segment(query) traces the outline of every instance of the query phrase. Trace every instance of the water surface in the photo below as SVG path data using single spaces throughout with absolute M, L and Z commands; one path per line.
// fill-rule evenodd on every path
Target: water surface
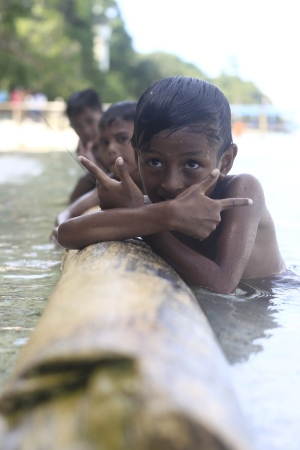
M 0 392 L 13 367 L 17 356 L 21 347 L 27 340 L 44 309 L 48 298 L 60 276 L 60 264 L 62 251 L 49 242 L 49 237 L 56 214 L 64 207 L 70 190 L 78 174 L 78 170 L 70 160 L 70 156 L 62 152 L 38 153 L 28 153 L 2 152 L 0 156 L 0 311 Z
M 300 448 L 300 409 L 298 404 L 300 397 L 300 297 L 299 293 L 300 259 L 300 212 L 298 196 L 300 185 L 298 170 L 300 138 L 298 134 L 277 134 L 259 135 L 254 133 L 245 135 L 238 139 L 239 152 L 231 173 L 249 172 L 258 177 L 263 184 L 268 206 L 275 221 L 280 248 L 288 267 L 292 272 L 287 277 L 271 280 L 271 284 L 263 281 L 254 286 L 247 284 L 240 285 L 235 295 L 228 296 L 218 295 L 199 289 L 196 293 L 230 364 L 232 375 L 243 411 L 257 444 L 258 450 L 295 450 Z M 60 276 L 61 251 L 48 241 L 55 215 L 65 206 L 67 197 L 81 171 L 66 152 L 32 153 L 0 153 L 0 284 L 0 385 L 9 377 L 20 349 L 27 339 L 43 311 L 48 298 Z

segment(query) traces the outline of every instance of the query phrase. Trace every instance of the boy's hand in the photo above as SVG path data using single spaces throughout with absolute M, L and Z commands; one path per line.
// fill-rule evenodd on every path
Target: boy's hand
M 245 198 L 230 198 L 215 200 L 205 196 L 206 191 L 216 182 L 219 175 L 219 169 L 214 169 L 202 182 L 193 185 L 173 200 L 171 200 L 174 214 L 174 229 L 178 231 L 191 236 L 197 239 L 201 240 L 205 239 L 214 231 L 221 220 L 220 213 L 224 210 L 236 207 L 250 205 L 253 203 L 251 199 Z
M 120 181 L 115 180 L 107 176 L 100 168 L 84 157 L 78 157 L 79 161 L 83 164 L 96 179 L 99 199 L 99 204 L 102 210 L 107 209 L 127 207 L 138 207 L 144 205 L 144 197 L 141 191 L 133 181 L 127 170 L 126 166 L 122 157 L 117 158 L 115 164 L 116 172 L 120 180 Z
M 94 143 L 91 141 L 90 141 L 85 145 L 83 144 L 81 140 L 80 140 L 78 144 L 77 155 L 79 156 L 77 157 L 82 156 L 93 162 L 95 164 L 96 164 L 96 160 L 93 151 L 93 147 Z

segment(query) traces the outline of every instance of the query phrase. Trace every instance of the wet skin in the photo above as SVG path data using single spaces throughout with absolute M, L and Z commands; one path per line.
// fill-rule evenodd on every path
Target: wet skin
M 79 137 L 79 141 L 77 151 L 77 156 L 84 156 L 100 167 L 107 173 L 108 171 L 101 158 L 99 150 L 99 122 L 102 116 L 102 111 L 96 110 L 86 107 L 80 114 L 70 117 L 70 124 Z M 95 180 L 89 175 L 85 176 L 82 176 L 78 181 L 70 196 L 70 203 L 72 203 L 88 192 L 95 188 Z
M 115 162 L 118 157 L 121 156 L 126 164 L 129 171 L 132 166 L 136 167 L 134 153 L 130 141 L 133 131 L 133 122 L 128 122 L 118 118 L 110 125 L 107 124 L 100 129 L 100 135 L 99 145 L 102 158 L 108 168 L 114 173 L 115 167 Z
M 102 111 L 94 110 L 90 108 L 85 108 L 82 113 L 74 117 L 70 117 L 70 123 L 72 127 L 76 133 L 79 137 L 85 147 L 89 142 L 97 143 L 99 139 L 99 122 L 102 116 Z
M 193 238 L 193 234 L 188 235 L 177 230 L 170 232 L 174 237 L 187 247 L 216 263 L 218 267 L 216 273 L 228 279 L 233 279 L 233 283 L 224 281 L 219 291 L 232 292 L 235 277 L 238 283 L 238 272 L 240 277 L 249 278 L 256 276 L 269 275 L 285 270 L 285 265 L 279 252 L 273 221 L 266 207 L 261 186 L 257 180 L 249 175 L 233 176 L 228 175 L 237 153 L 237 147 L 233 144 L 217 162 L 217 148 L 212 146 L 204 135 L 194 134 L 184 129 L 171 134 L 166 131 L 154 136 L 148 146 L 136 152 L 141 177 L 145 192 L 153 203 L 169 201 L 175 199 L 184 198 L 184 193 L 201 183 L 216 167 L 220 172 L 220 177 L 206 189 L 205 196 L 215 199 L 226 199 L 237 197 L 249 197 L 255 201 L 255 205 L 247 208 L 232 208 L 222 213 L 222 219 L 205 239 Z M 166 255 L 158 249 L 161 240 L 150 237 L 144 238 L 157 251 L 168 260 L 168 253 Z M 206 277 L 203 286 L 212 287 L 213 282 Z M 181 272 L 180 261 L 180 256 L 175 264 L 175 268 Z M 199 264 L 203 263 L 200 258 L 193 258 L 196 264 L 198 259 Z M 202 267 L 214 268 L 209 262 Z M 204 209 L 199 205 L 199 213 L 204 213 Z M 192 283 L 196 284 L 197 275 L 192 279 Z M 224 267 L 222 275 L 219 269 Z M 263 249 L 268 249 L 268 256 Z M 174 266 L 174 260 L 169 262 Z M 195 202 L 194 207 L 198 209 Z
M 220 172 L 220 177 L 224 177 L 230 169 L 235 155 L 236 154 L 224 155 L 219 163 L 217 160 L 217 149 L 211 146 L 204 135 L 187 133 L 184 129 L 170 134 L 164 131 L 153 137 L 148 147 L 138 152 L 138 162 L 140 175 L 144 186 L 145 191 L 152 203 L 155 203 L 175 198 L 191 186 L 202 181 L 211 173 L 213 169 L 218 168 Z M 205 193 L 207 196 L 211 196 L 216 184 L 215 182 Z
M 138 152 L 139 171 L 145 191 L 152 203 L 160 202 L 174 199 L 184 192 L 193 185 L 200 183 L 216 168 L 220 170 L 220 176 L 205 192 L 206 196 L 214 198 L 221 198 L 219 194 L 220 180 L 224 179 L 231 167 L 236 154 L 235 148 L 224 154 L 219 163 L 217 160 L 217 149 L 210 144 L 204 135 L 190 133 L 185 130 L 180 130 L 170 135 L 167 131 L 162 132 L 152 138 L 150 145 Z M 206 239 L 200 240 L 176 231 L 171 232 L 174 236 L 189 247 L 212 259 L 215 254 L 215 245 L 221 228 L 217 226 L 209 235 Z
M 220 293 L 232 293 L 241 279 L 270 275 L 283 271 L 285 266 L 278 249 L 273 221 L 266 207 L 262 187 L 256 178 L 246 174 L 232 176 L 228 176 L 237 152 L 237 148 L 233 143 L 217 162 L 217 149 L 211 145 L 204 136 L 183 129 L 170 135 L 164 131 L 154 137 L 146 148 L 135 150 L 137 160 L 144 189 L 152 203 L 148 205 L 144 204 L 141 192 L 133 182 L 122 159 L 118 158 L 116 162 L 119 166 L 119 183 L 108 178 L 102 171 L 87 160 L 80 158 L 86 168 L 91 171 L 97 180 L 106 190 L 106 199 L 111 209 L 65 222 L 59 229 L 59 238 L 61 245 L 70 248 L 81 248 L 92 243 L 108 240 L 120 240 L 142 235 L 146 242 L 176 270 L 188 284 L 202 286 Z
M 126 121 L 120 118 L 116 118 L 110 125 L 106 124 L 100 128 L 99 153 L 104 164 L 115 177 L 117 177 L 115 166 L 115 162 L 118 157 L 122 157 L 126 165 L 128 171 L 135 182 L 140 186 L 140 179 L 133 149 L 130 142 L 133 132 L 133 121 Z

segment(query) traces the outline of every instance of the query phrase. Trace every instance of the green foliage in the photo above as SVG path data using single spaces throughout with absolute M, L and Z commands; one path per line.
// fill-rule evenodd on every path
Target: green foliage
M 252 82 L 248 81 L 244 81 L 239 78 L 240 77 L 227 75 L 223 73 L 217 78 L 210 80 L 225 94 L 230 104 L 260 104 L 265 97 L 257 87 Z
M 137 61 L 134 72 L 134 90 L 139 97 L 145 89 L 154 82 L 166 77 L 179 75 L 196 77 L 200 78 L 204 78 L 203 73 L 195 66 L 189 63 L 185 63 L 181 59 L 174 55 L 161 52 L 158 52 L 147 55 L 137 55 Z
M 28 89 L 39 89 L 46 93 L 50 100 L 58 96 L 66 98 L 74 91 L 90 87 L 95 89 L 101 96 L 103 102 L 109 103 L 124 99 L 137 99 L 146 88 L 155 81 L 168 76 L 179 75 L 193 76 L 208 79 L 201 70 L 173 55 L 160 52 L 147 55 L 138 54 L 133 50 L 131 38 L 126 31 L 115 0 L 1 0 L 0 21 L 0 89 L 10 90 L 16 84 Z M 263 95 L 253 83 L 243 81 L 237 77 L 223 74 L 218 78 L 212 80 L 227 96 L 231 103 L 260 103 Z M 95 25 L 109 22 L 112 32 L 110 43 L 110 72 L 101 72 L 94 53 Z

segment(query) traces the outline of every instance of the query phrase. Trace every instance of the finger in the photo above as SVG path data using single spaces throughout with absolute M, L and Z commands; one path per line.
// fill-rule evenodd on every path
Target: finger
M 205 194 L 208 189 L 216 182 L 218 178 L 220 173 L 218 169 L 216 168 L 211 172 L 210 172 L 208 176 L 200 183 L 200 189 L 203 194 Z
M 253 200 L 249 198 L 229 198 L 225 199 L 219 200 L 219 203 L 221 207 L 220 209 L 221 211 L 224 210 L 236 207 L 244 206 L 248 206 L 253 204 Z
M 132 182 L 133 182 L 131 177 L 129 173 L 128 172 L 127 167 L 122 157 L 118 157 L 115 162 L 115 167 L 117 175 L 122 183 L 128 184 Z
M 79 156 L 78 159 L 81 164 L 93 175 L 100 184 L 105 182 L 109 178 L 101 169 L 88 159 L 82 156 Z
M 94 144 L 93 145 L 93 141 L 89 141 L 86 145 L 86 151 L 88 152 L 92 151 L 92 148 Z
M 83 154 L 84 152 L 84 146 L 81 140 L 79 140 L 77 150 L 77 155 L 79 156 Z

